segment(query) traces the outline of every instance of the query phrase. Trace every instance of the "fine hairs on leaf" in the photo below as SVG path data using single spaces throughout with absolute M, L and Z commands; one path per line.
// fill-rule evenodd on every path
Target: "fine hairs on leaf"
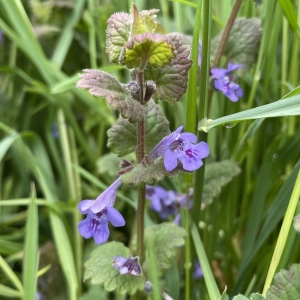
M 160 273 L 164 270 L 169 268 L 172 264 L 174 258 L 175 258 L 178 248 L 184 245 L 185 241 L 186 231 L 184 228 L 178 226 L 174 223 L 166 222 L 161 224 L 152 226 L 145 229 L 145 234 L 146 248 L 147 246 L 147 240 L 156 241 L 152 245 L 153 249 L 152 250 L 155 258 L 155 262 L 157 266 L 157 269 Z M 146 273 L 149 269 L 149 262 L 150 261 L 146 260 L 142 266 Z
M 112 291 L 116 290 L 118 293 L 123 294 L 127 293 L 131 295 L 135 293 L 138 290 L 142 290 L 144 287 L 145 279 L 143 275 L 139 276 L 134 276 L 129 274 L 125 274 L 121 275 L 119 271 L 112 266 L 113 261 L 115 256 L 119 256 L 128 257 L 129 253 L 129 249 L 122 244 L 123 243 L 113 241 L 113 242 L 106 243 L 100 246 L 91 253 L 91 257 L 85 264 L 86 269 L 84 275 L 84 280 L 91 279 L 91 284 L 103 284 L 106 291 Z
M 274 283 L 267 292 L 266 299 L 269 300 L 285 300 L 300 299 L 300 264 L 294 264 L 287 270 L 282 270 L 274 276 Z
M 160 141 L 163 137 L 167 136 L 170 132 L 169 127 L 169 123 L 162 111 L 159 105 L 152 100 L 150 100 L 144 108 L 145 118 L 145 123 L 146 149 L 146 153 L 150 153 L 150 152 Z M 112 127 L 108 131 L 108 146 L 113 152 L 117 154 L 121 157 L 132 152 L 134 152 L 137 144 L 137 136 L 136 138 L 137 125 L 129 122 L 129 121 L 120 117 Z
M 248 299 L 246 296 L 240 294 L 236 296 L 234 296 L 232 300 L 265 300 L 265 299 L 261 294 L 257 293 L 254 293 L 250 295 Z
M 153 95 L 153 100 L 161 100 L 173 104 L 181 99 L 182 95 L 186 92 L 187 86 L 188 72 L 193 62 L 189 58 L 190 50 L 190 46 L 183 44 L 183 36 L 177 33 L 167 34 L 168 39 L 172 42 L 176 56 L 175 58 L 171 59 L 170 64 L 166 64 L 163 68 L 158 68 L 152 65 L 148 64 L 145 69 L 145 80 L 149 80 L 153 81 L 156 85 L 156 89 Z M 135 79 L 136 78 L 136 74 L 133 70 L 132 74 L 132 78 Z
M 105 97 L 108 105 L 115 109 L 119 109 L 123 118 L 129 119 L 129 121 L 134 123 L 140 121 L 144 114 L 143 109 L 139 102 L 134 100 L 126 89 L 126 85 L 119 83 L 114 77 L 107 73 L 102 71 L 89 69 L 84 69 L 82 74 L 79 75 L 81 79 L 78 81 L 76 86 L 79 88 L 84 88 L 88 89 L 89 93 L 95 96 Z
M 203 193 L 203 200 L 205 204 L 209 204 L 212 202 L 213 198 L 219 195 L 221 191 L 222 187 L 232 180 L 233 177 L 239 174 L 241 170 L 236 162 L 229 160 L 224 160 L 224 161 L 209 163 L 206 164 L 204 184 Z

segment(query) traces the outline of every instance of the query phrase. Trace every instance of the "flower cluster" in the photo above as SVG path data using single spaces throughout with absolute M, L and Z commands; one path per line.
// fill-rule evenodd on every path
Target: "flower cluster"
M 174 221 L 178 226 L 180 223 L 180 210 L 179 212 L 180 207 L 186 208 L 186 195 L 170 190 L 168 191 L 158 186 L 146 186 L 146 198 L 152 202 L 150 208 L 158 213 L 161 219 L 165 220 L 170 216 L 175 216 Z M 193 189 L 190 189 L 190 193 L 189 196 L 192 200 L 193 193 Z M 189 210 L 192 206 L 192 201 L 189 201 Z
M 165 157 L 164 158 L 164 166 L 168 172 L 174 170 L 178 165 L 178 159 L 182 165 L 182 169 L 185 171 L 193 171 L 199 168 L 203 165 L 202 159 L 208 156 L 210 152 L 208 144 L 203 141 L 197 144 L 195 144 L 197 141 L 197 136 L 191 133 L 181 133 L 183 126 L 179 126 L 174 132 L 162 139 L 151 152 L 147 158 L 151 161 L 161 156 Z
M 113 226 L 118 227 L 125 225 L 125 221 L 123 217 L 118 210 L 113 207 L 115 201 L 117 189 L 122 183 L 119 177 L 118 179 L 101 194 L 97 198 L 96 200 L 83 200 L 78 204 L 78 208 L 82 214 L 87 214 L 87 218 L 79 223 L 78 228 L 79 232 L 85 239 L 93 237 L 97 244 L 101 244 L 107 241 L 110 233 L 108 227 L 108 220 Z
M 229 63 L 228 65 L 228 69 L 216 68 L 211 69 L 211 74 L 213 75 L 215 88 L 220 91 L 227 97 L 232 101 L 234 102 L 238 101 L 239 98 L 243 96 L 243 92 L 239 85 L 233 80 L 234 78 L 231 73 L 233 71 L 238 69 L 244 67 L 243 65 Z

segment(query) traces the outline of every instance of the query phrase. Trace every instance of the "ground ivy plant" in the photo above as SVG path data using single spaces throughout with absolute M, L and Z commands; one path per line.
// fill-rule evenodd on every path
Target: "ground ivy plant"
M 78 209 L 87 217 L 78 226 L 79 233 L 85 238 L 94 238 L 95 242 L 102 245 L 96 249 L 86 263 L 85 279 L 90 279 L 93 284 L 102 283 L 107 291 L 115 290 L 121 293 L 133 294 L 138 290 L 150 291 L 151 282 L 147 280 L 150 274 L 151 258 L 155 257 L 155 268 L 158 274 L 170 267 L 178 248 L 184 244 L 185 230 L 173 223 L 164 223 L 144 229 L 144 216 L 146 193 L 146 186 L 150 186 L 163 179 L 166 175 L 175 176 L 179 171 L 192 172 L 202 166 L 202 160 L 209 155 L 209 145 L 204 142 L 197 143 L 197 137 L 191 133 L 183 132 L 183 125 L 171 133 L 169 127 L 169 123 L 156 101 L 164 101 L 170 104 L 177 102 L 186 91 L 189 70 L 192 64 L 190 57 L 190 46 L 184 44 L 182 35 L 177 33 L 161 34 L 156 19 L 156 9 L 139 12 L 133 3 L 131 14 L 123 13 L 115 13 L 108 20 L 106 47 L 110 62 L 126 66 L 130 71 L 131 81 L 126 84 L 121 83 L 108 73 L 98 70 L 84 69 L 76 87 L 88 89 L 90 94 L 105 98 L 109 106 L 120 111 L 120 115 L 116 122 L 108 131 L 108 146 L 119 158 L 136 151 L 136 164 L 123 159 L 120 164 L 119 177 L 95 200 L 89 199 L 79 202 Z M 138 204 L 136 217 L 137 231 L 134 249 L 129 249 L 119 242 L 107 242 L 110 233 L 108 227 L 109 221 L 114 227 L 124 226 L 126 222 L 120 212 L 114 208 L 117 190 L 123 183 L 138 189 Z M 144 239 L 147 253 L 147 258 L 144 251 Z

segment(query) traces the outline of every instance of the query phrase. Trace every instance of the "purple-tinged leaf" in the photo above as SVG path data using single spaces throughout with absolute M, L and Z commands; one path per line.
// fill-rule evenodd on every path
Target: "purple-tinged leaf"
M 113 126 L 108 131 L 108 146 L 113 152 L 117 154 L 121 157 L 134 151 L 136 147 L 137 143 L 136 136 L 137 129 L 137 125 L 133 124 L 122 118 L 119 118 Z M 150 152 L 161 139 L 166 136 L 170 133 L 169 128 L 169 123 L 163 114 L 160 107 L 152 100 L 150 100 L 145 107 L 145 123 L 146 149 L 146 153 L 150 153 Z
M 123 50 L 124 45 L 125 45 L 129 38 L 133 21 L 132 15 L 125 13 L 115 13 L 107 21 L 108 25 L 106 33 L 106 52 L 108 55 L 109 61 L 115 63 L 119 63 L 119 58 Z
M 113 108 L 120 110 L 123 118 L 127 119 L 131 122 L 135 123 L 141 120 L 143 116 L 143 108 L 138 101 L 134 100 L 126 89 L 126 85 L 123 85 L 117 81 L 114 77 L 107 73 L 102 71 L 89 69 L 85 69 L 82 74 L 79 75 L 81 79 L 78 81 L 76 86 L 79 88 L 84 88 L 88 89 L 89 93 L 95 96 L 105 97 L 108 105 Z
M 126 44 L 121 55 L 120 59 L 120 63 L 127 66 L 129 69 L 134 68 L 138 68 L 143 70 L 148 63 L 155 67 L 159 67 L 162 68 L 165 64 L 169 64 L 172 58 L 176 57 L 173 52 L 173 46 L 171 41 L 161 34 L 144 33 L 132 37 Z
M 187 88 L 188 72 L 193 62 L 189 58 L 190 50 L 190 46 L 181 44 L 183 38 L 180 34 L 174 33 L 167 35 L 168 40 L 171 40 L 175 51 L 176 57 L 171 59 L 170 64 L 166 64 L 161 68 L 157 68 L 149 63 L 145 69 L 145 80 L 152 80 L 156 85 L 156 90 L 153 95 L 154 100 L 161 100 L 173 104 L 178 101 L 186 91 Z M 131 76 L 135 77 L 134 72 Z

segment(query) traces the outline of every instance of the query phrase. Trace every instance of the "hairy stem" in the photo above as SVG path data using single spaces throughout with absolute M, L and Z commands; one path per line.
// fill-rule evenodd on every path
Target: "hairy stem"
M 212 68 L 215 68 L 219 66 L 222 55 L 227 41 L 232 27 L 233 25 L 243 0 L 236 0 L 236 1 L 233 6 L 232 10 L 225 27 L 222 34 L 216 53 L 212 66 Z M 213 92 L 212 89 L 209 93 L 208 98 L 208 115 L 210 109 L 211 101 Z
M 140 262 L 142 263 L 143 257 L 144 229 L 144 220 L 145 198 L 145 186 L 138 189 L 138 197 L 137 220 L 137 254 L 140 258 Z M 137 136 L 137 160 L 140 164 L 145 155 L 145 121 L 144 119 L 138 123 Z M 141 105 L 145 105 L 144 98 L 144 72 L 137 72 L 137 81 L 140 87 L 139 96 L 139 101 Z

